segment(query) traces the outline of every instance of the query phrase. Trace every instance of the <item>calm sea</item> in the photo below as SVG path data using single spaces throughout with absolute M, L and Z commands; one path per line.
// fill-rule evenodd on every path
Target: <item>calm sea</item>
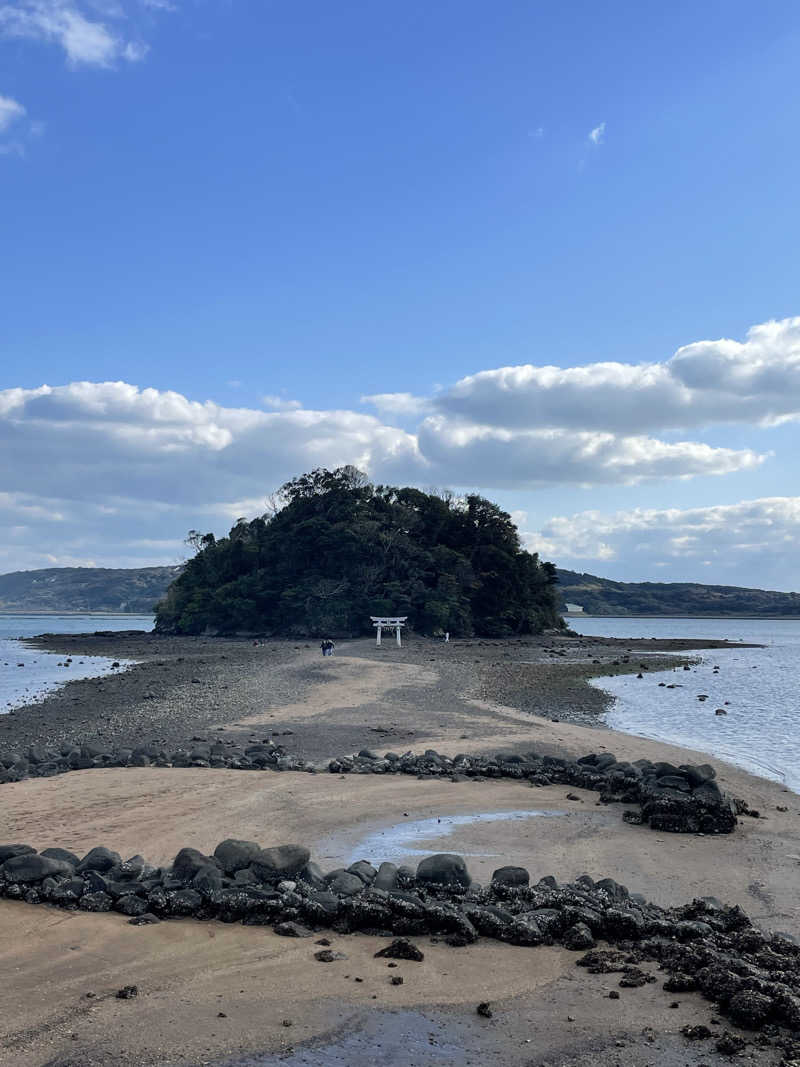
M 75 657 L 69 666 L 64 666 L 65 658 L 60 655 L 33 650 L 19 640 L 43 633 L 84 633 L 99 630 L 151 630 L 153 626 L 153 615 L 6 615 L 0 614 L 0 713 L 40 699 L 69 680 L 97 676 L 108 673 L 112 670 L 112 660 L 100 657 Z
M 620 618 L 572 618 L 571 628 L 588 635 L 640 638 L 719 638 L 765 645 L 758 649 L 698 650 L 701 662 L 690 671 L 646 673 L 641 681 L 632 675 L 598 679 L 593 683 L 617 698 L 605 719 L 610 727 L 636 735 L 679 744 L 717 756 L 757 774 L 785 784 L 795 792 L 800 792 L 800 620 Z M 673 690 L 658 685 L 663 681 L 677 685 Z M 717 717 L 716 708 L 723 708 L 728 714 Z

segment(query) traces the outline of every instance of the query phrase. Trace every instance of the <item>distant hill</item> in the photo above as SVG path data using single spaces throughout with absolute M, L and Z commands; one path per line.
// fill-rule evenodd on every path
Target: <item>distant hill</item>
M 140 614 L 150 613 L 182 569 L 181 565 L 130 569 L 92 568 L 53 568 L 16 572 L 0 575 L 0 612 L 116 612 Z
M 696 583 L 625 583 L 560 568 L 557 572 L 560 610 L 566 610 L 566 603 L 580 605 L 586 614 L 605 615 L 664 615 L 721 616 L 728 615 L 765 616 L 800 616 L 800 594 L 730 586 L 707 585 Z

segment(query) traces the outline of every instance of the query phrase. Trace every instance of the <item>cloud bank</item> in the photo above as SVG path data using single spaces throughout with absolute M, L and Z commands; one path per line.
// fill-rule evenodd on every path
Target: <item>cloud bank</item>
M 769 497 L 725 505 L 683 509 L 634 509 L 612 513 L 593 511 L 552 518 L 537 531 L 524 533 L 525 542 L 567 568 L 612 575 L 621 580 L 688 580 L 698 580 L 704 568 L 709 569 L 705 580 L 715 584 L 734 584 L 785 589 L 792 562 L 800 550 L 800 497 Z M 527 516 L 522 512 L 516 517 L 524 527 Z
M 424 398 L 408 392 L 363 397 L 379 414 L 353 410 L 309 410 L 282 396 L 266 396 L 261 407 L 229 407 L 123 382 L 87 382 L 0 391 L 0 519 L 11 532 L 0 549 L 0 570 L 45 565 L 52 557 L 113 562 L 172 562 L 188 527 L 223 530 L 230 519 L 263 511 L 268 495 L 287 478 L 315 467 L 354 463 L 382 482 L 521 492 L 557 486 L 605 487 L 728 474 L 757 469 L 768 457 L 754 449 L 721 447 L 692 439 L 691 431 L 725 422 L 748 426 L 773 424 L 800 416 L 800 317 L 753 327 L 744 340 L 700 341 L 682 348 L 666 361 L 635 364 L 597 363 L 565 368 L 530 365 L 486 370 Z M 639 529 L 644 521 L 636 511 L 605 520 L 590 512 L 552 522 L 537 532 L 546 553 L 558 559 L 620 559 L 624 528 Z M 684 559 L 693 558 L 695 531 L 675 532 Z M 745 519 L 724 509 L 712 535 Z M 666 512 L 653 512 L 652 530 L 667 527 Z M 651 552 L 673 559 L 652 534 Z M 733 547 L 743 553 L 741 537 Z

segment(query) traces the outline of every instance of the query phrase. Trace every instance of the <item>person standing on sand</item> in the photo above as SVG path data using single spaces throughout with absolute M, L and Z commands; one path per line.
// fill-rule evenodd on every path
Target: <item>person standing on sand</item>
M 320 646 L 323 657 L 327 655 L 327 645 L 328 643 L 326 639 L 322 639 Z
M 329 639 L 327 642 L 328 648 L 328 655 L 333 657 L 335 646 L 333 641 Z

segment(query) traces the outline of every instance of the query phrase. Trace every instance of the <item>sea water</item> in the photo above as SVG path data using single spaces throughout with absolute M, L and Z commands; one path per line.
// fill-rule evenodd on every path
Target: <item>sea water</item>
M 44 633 L 92 633 L 99 630 L 153 630 L 153 615 L 0 615 L 0 714 L 39 700 L 70 680 L 104 675 L 118 669 L 112 667 L 113 660 L 104 657 L 74 656 L 68 666 L 65 655 L 36 650 L 25 643 L 24 638 Z M 121 668 L 128 664 L 119 660 Z
M 800 620 L 571 617 L 570 626 L 585 635 L 636 638 L 725 639 L 735 642 L 755 643 L 766 647 L 697 650 L 699 661 L 690 671 L 644 672 L 642 680 L 633 675 L 597 678 L 593 683 L 616 698 L 605 720 L 614 729 L 707 752 L 800 792 Z

